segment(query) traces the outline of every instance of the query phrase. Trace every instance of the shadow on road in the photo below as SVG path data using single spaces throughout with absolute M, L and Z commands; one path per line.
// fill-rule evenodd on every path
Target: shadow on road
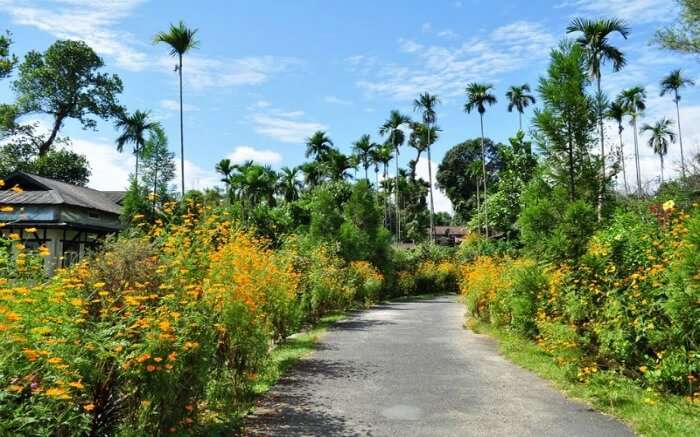
M 247 418 L 243 436 L 302 436 L 314 435 L 333 436 L 353 436 L 360 435 L 350 427 L 344 418 L 331 415 L 325 412 L 333 401 L 333 399 L 313 397 L 314 385 L 309 381 L 321 381 L 331 379 L 351 379 L 364 373 L 346 362 L 317 359 L 306 359 L 300 361 L 287 375 L 283 377 L 258 405 L 254 414 Z

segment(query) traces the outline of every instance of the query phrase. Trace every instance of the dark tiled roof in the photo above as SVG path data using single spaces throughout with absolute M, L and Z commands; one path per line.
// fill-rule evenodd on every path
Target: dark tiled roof
M 109 198 L 113 202 L 117 204 L 121 204 L 121 202 L 124 198 L 127 192 L 125 191 L 100 191 Z
M 97 210 L 115 214 L 121 214 L 121 207 L 114 201 L 115 195 L 84 187 L 81 187 L 19 171 L 6 180 L 5 190 L 0 191 L 0 204 L 29 205 L 59 205 L 63 204 Z M 16 192 L 6 189 L 16 185 L 26 190 L 21 192 Z

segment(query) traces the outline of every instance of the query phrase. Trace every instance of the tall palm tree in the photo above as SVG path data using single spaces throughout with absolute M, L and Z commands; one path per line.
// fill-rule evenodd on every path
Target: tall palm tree
M 372 142 L 370 135 L 366 134 L 353 144 L 353 149 L 359 160 L 361 164 L 364 169 L 365 174 L 365 178 L 369 181 L 368 176 L 368 169 L 371 164 L 372 160 L 372 154 L 373 150 L 377 147 L 377 144 Z
M 484 113 L 486 112 L 486 105 L 491 106 L 498 102 L 496 98 L 492 93 L 493 85 L 489 84 L 472 82 L 466 86 L 467 101 L 464 107 L 465 112 L 470 113 L 476 109 L 480 115 L 481 137 L 481 156 L 484 197 L 486 199 L 487 189 L 486 158 L 485 147 L 485 140 L 483 122 Z M 486 208 L 484 208 L 485 228 L 485 234 L 488 239 L 489 234 L 488 221 L 488 213 Z
M 379 187 L 379 178 L 380 164 L 382 164 L 382 160 L 381 157 L 382 153 L 380 149 L 381 149 L 381 145 L 375 143 L 375 147 L 370 151 L 370 161 L 374 167 L 375 177 L 375 185 L 377 192 Z
M 681 99 L 679 92 L 680 89 L 686 86 L 692 86 L 696 83 L 690 79 L 686 78 L 681 75 L 681 70 L 677 69 L 672 72 L 661 81 L 661 90 L 660 95 L 663 96 L 670 92 L 673 92 L 674 101 L 677 111 L 677 124 L 678 134 L 681 156 L 681 166 L 683 179 L 686 175 L 686 170 L 681 130 L 681 125 L 679 107 L 679 103 Z
M 333 143 L 327 135 L 325 131 L 317 131 L 306 139 L 306 145 L 307 147 L 305 155 L 308 158 L 313 158 L 317 160 L 322 160 L 325 155 L 331 150 Z
M 122 131 L 116 140 L 117 151 L 121 153 L 125 144 L 130 143 L 134 143 L 134 154 L 136 159 L 135 168 L 135 177 L 136 185 L 138 185 L 139 159 L 143 152 L 143 148 L 146 141 L 145 136 L 147 132 L 151 132 L 160 127 L 160 124 L 150 118 L 150 112 L 137 110 L 132 114 L 123 113 L 117 120 L 115 124 L 115 129 Z
M 308 162 L 300 165 L 301 172 L 303 173 L 304 181 L 308 189 L 312 189 L 320 184 L 323 177 L 323 170 L 320 163 L 316 162 Z
M 623 104 L 618 99 L 609 105 L 606 116 L 616 122 L 618 126 L 619 144 L 619 155 L 622 167 L 623 176 L 625 192 L 627 195 L 629 192 L 629 188 L 626 173 L 626 167 L 624 153 L 624 146 L 622 134 L 624 130 L 623 124 L 624 118 L 627 114 L 627 112 Z
M 431 145 L 436 139 L 432 140 L 432 126 L 437 122 L 437 115 L 435 109 L 441 102 L 437 95 L 432 95 L 427 92 L 423 92 L 413 103 L 414 111 L 420 110 L 422 114 L 422 118 L 423 122 L 427 128 L 426 130 L 427 138 L 425 143 L 428 157 L 429 195 L 430 193 L 430 240 L 434 241 L 434 207 L 433 190 L 432 173 L 431 150 Z
M 607 61 L 612 63 L 613 71 L 617 72 L 625 66 L 626 60 L 622 51 L 610 44 L 609 39 L 612 34 L 618 33 L 626 40 L 630 32 L 624 21 L 615 18 L 611 19 L 598 19 L 594 20 L 583 18 L 574 18 L 567 28 L 567 33 L 580 33 L 575 42 L 584 49 L 586 61 L 590 77 L 596 81 L 598 106 L 598 115 L 601 155 L 601 179 L 597 206 L 598 220 L 602 220 L 602 207 L 606 174 L 603 119 L 604 109 L 602 104 L 604 100 L 601 85 L 601 68 Z
M 508 101 L 508 111 L 511 112 L 516 109 L 518 113 L 519 126 L 519 130 L 522 131 L 522 116 L 526 107 L 527 107 L 531 104 L 535 104 L 536 100 L 534 96 L 530 94 L 531 90 L 530 86 L 527 83 L 519 86 L 511 86 L 506 93 L 506 97 Z
M 341 181 L 346 179 L 351 175 L 346 171 L 352 168 L 351 158 L 335 149 L 331 149 L 325 154 L 324 168 L 329 179 L 333 181 Z
M 379 129 L 379 134 L 383 136 L 388 135 L 389 139 L 389 144 L 393 147 L 395 152 L 396 174 L 398 182 L 399 168 L 399 148 L 405 142 L 405 137 L 401 127 L 409 124 L 411 121 L 409 117 L 400 113 L 398 110 L 392 110 L 389 117 Z M 396 241 L 401 242 L 400 197 L 400 191 L 397 184 L 395 193 L 396 209 Z
M 645 124 L 642 126 L 640 132 L 650 132 L 650 137 L 647 144 L 653 149 L 655 154 L 659 155 L 661 166 L 661 183 L 664 183 L 664 157 L 668 152 L 669 146 L 671 143 L 675 143 L 676 135 L 670 127 L 673 122 L 672 120 L 664 117 L 653 125 Z
M 383 195 L 384 199 L 384 225 L 387 226 L 388 204 L 388 198 L 389 196 L 386 190 L 386 185 L 385 185 L 388 181 L 388 171 L 389 165 L 393 157 L 393 152 L 394 148 L 391 144 L 387 143 L 379 147 L 377 150 L 376 158 L 378 162 L 382 164 L 383 168 L 383 184 L 385 187 Z M 379 190 L 379 182 L 377 182 L 377 190 Z
M 277 186 L 278 193 L 282 195 L 287 202 L 291 202 L 297 200 L 299 196 L 299 192 L 303 186 L 299 179 L 300 169 L 299 167 L 283 167 L 280 172 L 279 179 Z
M 644 88 L 639 86 L 637 86 L 622 91 L 617 98 L 617 101 L 622 105 L 626 112 L 631 118 L 631 123 L 634 130 L 633 135 L 635 150 L 635 162 L 637 182 L 637 191 L 638 195 L 642 195 L 641 171 L 640 167 L 638 139 L 637 119 L 646 108 L 646 92 Z
M 181 148 L 181 187 L 182 195 L 184 198 L 185 190 L 184 163 L 184 131 L 183 108 L 183 83 L 182 79 L 183 55 L 199 46 L 199 42 L 196 35 L 199 30 L 188 28 L 182 20 L 177 25 L 171 24 L 168 32 L 160 32 L 154 36 L 154 43 L 164 43 L 170 46 L 170 56 L 178 56 L 178 64 L 176 67 L 179 79 L 180 128 Z
M 232 164 L 230 159 L 222 159 L 216 164 L 215 169 L 216 172 L 222 175 L 221 181 L 226 185 L 226 192 L 230 197 L 230 178 L 235 168 Z

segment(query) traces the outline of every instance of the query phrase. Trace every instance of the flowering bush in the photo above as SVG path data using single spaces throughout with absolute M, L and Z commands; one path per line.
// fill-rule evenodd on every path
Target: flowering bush
M 677 393 L 698 396 L 698 379 L 700 375 L 700 327 L 700 212 L 697 208 L 690 215 L 676 209 L 673 201 L 651 206 L 643 213 L 621 211 L 615 214 L 610 224 L 592 236 L 585 251 L 576 264 L 568 263 L 544 267 L 526 259 L 512 260 L 507 258 L 479 257 L 462 267 L 460 287 L 469 311 L 476 317 L 514 330 L 532 338 L 575 378 L 584 379 L 602 369 L 622 372 L 645 383 Z
M 332 245 L 315 243 L 306 238 L 289 237 L 274 250 L 268 242 L 242 230 L 227 211 L 201 206 L 192 198 L 184 206 L 166 205 L 163 215 L 151 226 L 134 216 L 135 226 L 142 230 L 107 241 L 102 252 L 42 282 L 21 279 L 35 257 L 20 248 L 2 258 L 5 275 L 0 282 L 0 435 L 30 432 L 34 434 L 119 434 L 202 433 L 201 423 L 215 421 L 228 422 L 243 411 L 258 375 L 264 369 L 272 345 L 309 321 L 357 302 L 367 305 L 375 300 L 383 286 L 383 276 L 367 261 L 344 262 Z

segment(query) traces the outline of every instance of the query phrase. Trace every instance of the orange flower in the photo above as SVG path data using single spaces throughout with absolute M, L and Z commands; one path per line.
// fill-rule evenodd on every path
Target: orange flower
M 148 365 L 146 368 L 147 371 L 150 372 L 154 372 L 156 369 L 157 368 L 153 365 Z
M 83 406 L 83 409 L 88 412 L 93 411 L 95 409 L 95 405 L 92 403 L 90 403 Z

